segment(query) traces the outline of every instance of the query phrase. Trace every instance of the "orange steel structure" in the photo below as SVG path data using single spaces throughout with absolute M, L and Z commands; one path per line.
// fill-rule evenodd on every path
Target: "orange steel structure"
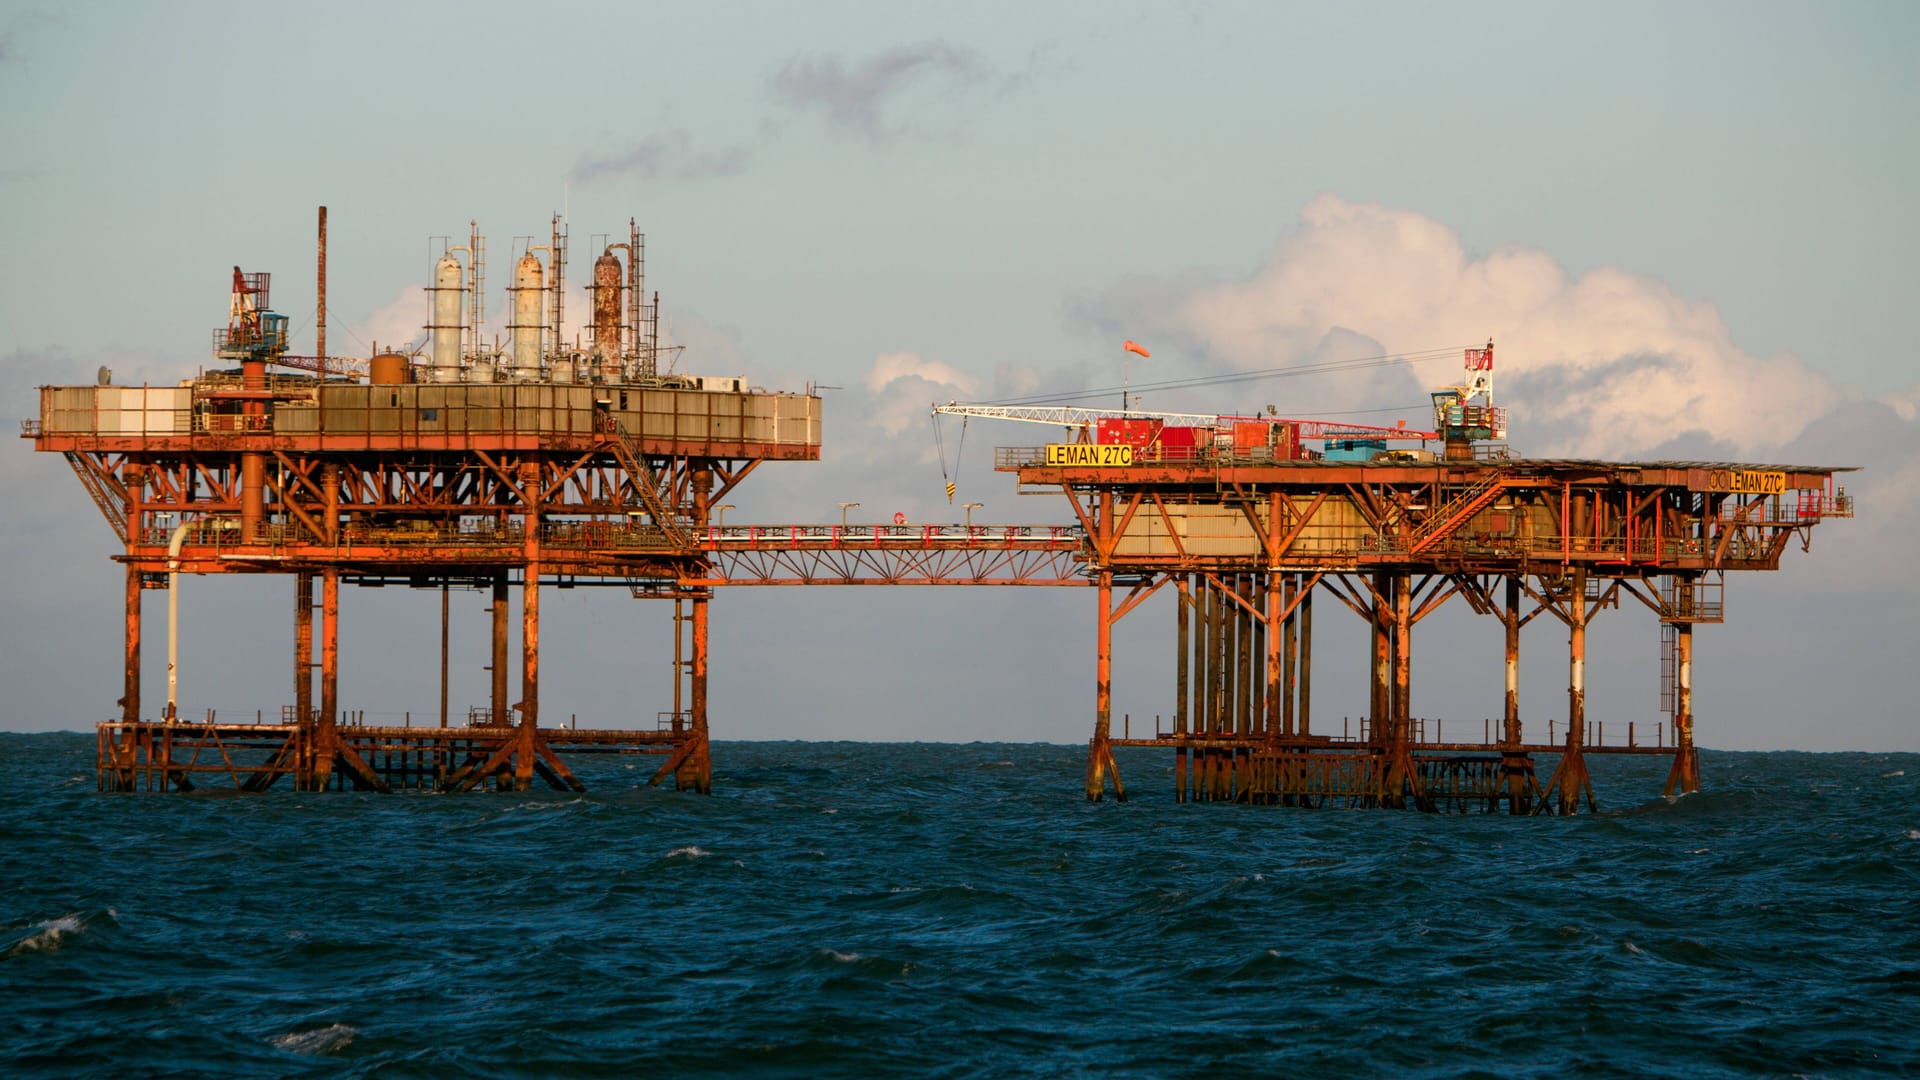
M 1725 572 L 1775 569 L 1795 538 L 1807 547 L 1815 523 L 1853 514 L 1852 500 L 1833 484 L 1837 468 L 1719 463 L 1488 459 L 1454 451 L 1450 460 L 1288 461 L 1223 445 L 1175 455 L 1145 451 L 1114 467 L 1049 464 L 1046 448 L 1001 448 L 995 468 L 1015 475 L 1024 490 L 1056 489 L 1067 497 L 1087 537 L 1087 571 L 1096 588 L 1096 720 L 1086 774 L 1087 797 L 1125 796 L 1112 747 L 1165 746 L 1176 753 L 1176 797 L 1312 805 L 1339 804 L 1569 813 L 1595 802 L 1585 757 L 1598 753 L 1671 754 L 1667 794 L 1698 789 L 1691 674 L 1694 625 L 1722 621 Z M 1497 739 L 1449 742 L 1412 716 L 1412 629 L 1455 596 L 1505 625 L 1506 700 Z M 1625 597 L 1656 613 L 1664 634 L 1663 699 L 1670 716 L 1650 743 L 1629 725 L 1612 740 L 1585 716 L 1586 628 Z M 1178 592 L 1173 730 L 1150 739 L 1114 736 L 1111 694 L 1112 625 L 1169 584 Z M 1323 594 L 1371 627 L 1369 711 L 1358 732 L 1315 731 L 1311 712 L 1312 600 Z M 1568 630 L 1568 698 L 1564 741 L 1529 740 L 1518 709 L 1519 629 L 1546 614 Z M 1533 771 L 1534 754 L 1555 755 L 1555 769 L 1543 785 Z
M 762 462 L 818 459 L 821 399 L 657 372 L 639 287 L 640 236 L 609 246 L 595 266 L 594 349 L 571 353 L 542 326 L 548 289 L 557 328 L 565 239 L 556 226 L 545 279 L 530 247 L 517 273 L 514 359 L 473 347 L 478 291 L 485 242 L 477 233 L 436 267 L 432 361 L 388 354 L 363 360 L 287 356 L 284 319 L 268 309 L 268 277 L 236 271 L 229 326 L 216 334 L 216 355 L 238 364 L 167 387 L 47 386 L 24 434 L 41 451 L 63 453 L 122 543 L 125 578 L 124 688 L 117 717 L 98 726 L 98 774 L 103 790 L 180 790 L 220 781 L 259 792 L 287 777 L 297 790 L 582 786 L 561 754 L 640 753 L 666 758 L 651 780 L 706 793 L 712 784 L 707 700 L 709 603 L 719 587 L 868 584 L 1090 586 L 1096 597 L 1095 721 L 1084 788 L 1089 799 L 1125 795 L 1112 748 L 1161 746 L 1176 754 L 1176 798 L 1540 813 L 1593 807 L 1588 754 L 1671 754 L 1668 792 L 1696 790 L 1691 671 L 1693 626 L 1722 620 L 1725 572 L 1771 569 L 1822 520 L 1853 514 L 1834 467 L 1513 459 L 1448 432 L 1445 458 L 1399 452 L 1368 461 L 1330 461 L 1300 448 L 1298 430 L 1212 440 L 1133 446 L 1122 456 L 1003 446 L 994 462 L 1026 491 L 1064 494 L 1074 525 L 722 525 L 714 511 Z M 178 574 L 285 574 L 294 584 L 293 700 L 272 723 L 193 719 L 142 704 L 144 594 L 177 588 Z M 539 609 L 545 583 L 615 586 L 674 603 L 673 703 L 654 730 L 583 730 L 540 723 Z M 339 586 L 400 584 L 443 588 L 442 714 L 437 727 L 365 725 L 338 706 Z M 1506 707 L 1497 735 L 1450 742 L 1412 717 L 1412 628 L 1454 597 L 1505 625 Z M 1651 608 L 1663 626 L 1666 720 L 1653 740 L 1588 724 L 1584 706 L 1585 627 L 1626 597 Z M 1145 739 L 1113 732 L 1112 625 L 1170 584 L 1176 594 L 1174 729 Z M 1311 696 L 1314 598 L 1322 595 L 1370 626 L 1369 710 L 1358 731 L 1315 730 Z M 453 585 L 491 592 L 491 703 L 453 726 L 445 714 L 445 593 Z M 1517 696 L 1520 629 L 1545 614 L 1568 628 L 1569 694 L 1563 741 L 1524 730 Z M 519 587 L 519 696 L 510 689 L 510 598 Z M 1506 423 L 1489 405 L 1465 420 L 1482 437 Z M 1544 784 L 1533 771 L 1540 753 L 1557 762 Z M 325 211 L 321 210 L 320 296 L 324 313 Z
M 537 776 L 556 788 L 580 785 L 555 750 L 658 753 L 668 758 L 654 778 L 705 792 L 710 782 L 707 711 L 708 606 L 714 580 L 701 539 L 711 508 L 765 461 L 818 459 L 820 398 L 747 388 L 742 380 L 660 375 L 637 291 L 639 239 L 611 245 L 596 266 L 594 348 L 569 353 L 542 318 L 558 328 L 565 240 L 557 225 L 543 264 L 530 247 L 517 272 L 514 357 L 475 346 L 480 309 L 458 294 L 479 291 L 480 237 L 446 255 L 436 273 L 433 360 L 388 354 L 350 365 L 326 356 L 288 357 L 285 319 L 269 310 L 269 277 L 236 270 L 228 326 L 214 334 L 215 357 L 238 365 L 160 387 L 42 387 L 40 416 L 24 425 L 37 450 L 63 453 L 125 547 L 125 647 L 120 717 L 99 727 L 101 787 L 183 789 L 216 778 L 261 791 L 287 775 L 296 788 L 426 786 L 458 791 L 487 783 L 523 789 Z M 491 707 L 457 728 L 425 729 L 344 724 L 337 696 L 340 584 L 398 581 L 492 591 Z M 274 724 L 186 720 L 171 697 L 154 720 L 141 702 L 144 592 L 176 587 L 179 574 L 284 574 L 294 579 L 294 701 Z M 539 606 L 543 582 L 571 583 L 580 578 L 675 600 L 675 705 L 654 731 L 572 731 L 539 725 Z M 519 584 L 521 655 L 518 700 L 509 693 L 510 587 Z M 324 311 L 325 209 L 321 209 L 319 270 Z M 626 251 L 633 272 L 624 274 L 614 250 Z M 306 368 L 314 374 L 273 374 L 274 367 Z

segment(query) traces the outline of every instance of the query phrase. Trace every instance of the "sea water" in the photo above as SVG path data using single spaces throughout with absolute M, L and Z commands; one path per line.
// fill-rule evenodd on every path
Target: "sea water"
M 98 794 L 91 735 L 0 735 L 0 1073 L 11 1075 L 312 1075 L 1217 1076 L 1847 1076 L 1920 1071 L 1920 755 L 1702 752 L 1703 793 L 1660 799 L 1665 760 L 1595 760 L 1600 813 L 1563 819 L 1173 803 L 1170 753 L 1120 752 L 1131 802 L 1083 800 L 1084 747 L 994 744 L 716 743 L 712 797 L 644 787 L 653 759 L 585 760 L 586 794 Z

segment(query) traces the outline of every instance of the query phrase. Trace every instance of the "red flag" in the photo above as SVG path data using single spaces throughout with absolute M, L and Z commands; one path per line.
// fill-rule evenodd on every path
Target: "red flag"
M 1151 357 L 1150 353 L 1146 348 L 1131 340 L 1124 341 L 1124 351 L 1135 353 L 1144 357 Z

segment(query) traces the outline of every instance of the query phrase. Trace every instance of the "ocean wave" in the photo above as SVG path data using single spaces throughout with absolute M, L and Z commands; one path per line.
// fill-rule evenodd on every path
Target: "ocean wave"
M 13 943 L 4 954 L 9 957 L 36 952 L 51 952 L 60 948 L 69 937 L 81 933 L 85 926 L 85 916 L 76 912 L 33 924 L 26 934 Z
M 358 1029 L 343 1023 L 334 1023 L 324 1027 L 285 1033 L 274 1037 L 269 1041 L 278 1048 L 293 1053 L 307 1055 L 328 1055 L 344 1048 L 353 1041 L 358 1033 Z

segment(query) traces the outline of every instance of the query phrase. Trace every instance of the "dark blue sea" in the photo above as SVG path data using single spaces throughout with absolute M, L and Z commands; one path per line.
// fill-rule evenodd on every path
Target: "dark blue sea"
M 106 795 L 95 792 L 92 735 L 0 735 L 0 1074 L 74 1076 L 632 1075 L 893 1076 L 1854 1076 L 1920 1072 L 1920 755 L 1704 752 L 1705 792 L 1671 802 L 1658 797 L 1664 761 L 1596 761 L 1600 814 L 1560 820 L 1173 803 L 1169 755 L 1121 753 L 1133 802 L 1088 804 L 1081 795 L 1084 747 L 992 744 L 716 743 L 712 798 L 638 786 L 654 763 L 599 760 L 582 769 L 591 793 Z

